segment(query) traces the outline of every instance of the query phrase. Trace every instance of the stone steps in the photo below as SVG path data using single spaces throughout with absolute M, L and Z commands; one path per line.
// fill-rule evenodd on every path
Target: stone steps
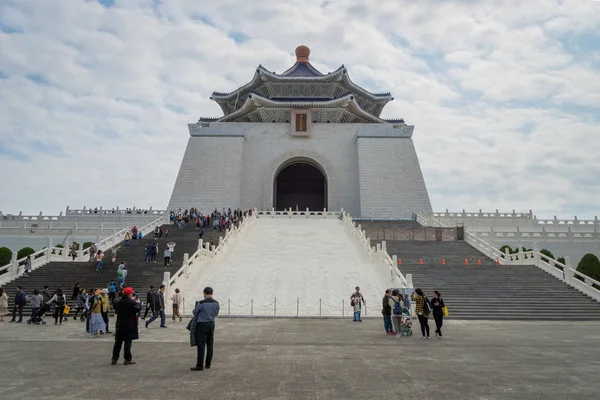
M 131 240 L 131 247 L 126 249 L 120 248 L 117 252 L 117 259 L 114 264 L 110 259 L 112 255 L 109 251 L 104 260 L 104 267 L 99 271 L 95 271 L 95 263 L 83 262 L 53 262 L 35 270 L 28 276 L 23 276 L 3 286 L 5 291 L 9 297 L 9 311 L 12 312 L 16 287 L 21 284 L 27 295 L 31 295 L 34 289 L 43 289 L 44 285 L 48 285 L 52 293 L 58 287 L 62 288 L 67 298 L 67 304 L 72 305 L 71 297 L 74 284 L 79 283 L 81 288 L 88 290 L 94 287 L 107 287 L 109 282 L 115 278 L 118 264 L 122 261 L 126 263 L 128 274 L 126 285 L 132 287 L 140 293 L 140 297 L 143 301 L 149 285 L 154 285 L 156 289 L 162 283 L 164 272 L 168 271 L 173 275 L 182 265 L 184 252 L 191 255 L 197 250 L 199 236 L 194 224 L 190 223 L 181 230 L 173 225 L 163 225 L 163 230 L 169 229 L 169 237 L 157 240 L 159 249 L 156 263 L 144 262 L 145 246 L 148 242 L 155 242 L 153 233 L 146 235 L 142 240 Z M 164 267 L 163 256 L 166 244 L 171 241 L 175 242 L 174 259 L 167 268 Z M 213 241 L 217 245 L 219 236 L 224 236 L 224 232 L 214 231 L 210 228 L 204 228 L 204 241 Z M 25 306 L 24 315 L 30 316 L 30 306 Z
M 421 287 L 430 299 L 434 290 L 439 290 L 449 309 L 449 318 L 477 320 L 487 319 L 494 320 L 546 320 L 566 321 L 600 320 L 600 303 L 581 293 L 534 266 L 508 265 L 499 265 L 464 242 L 385 241 L 388 253 L 402 259 L 402 264 L 398 266 L 403 275 L 412 274 L 414 288 Z M 464 258 L 470 259 L 470 265 L 464 265 Z M 441 265 L 441 257 L 446 258 L 446 265 Z M 482 265 L 478 265 L 471 260 L 482 260 Z M 419 258 L 423 258 L 424 264 L 419 264 Z

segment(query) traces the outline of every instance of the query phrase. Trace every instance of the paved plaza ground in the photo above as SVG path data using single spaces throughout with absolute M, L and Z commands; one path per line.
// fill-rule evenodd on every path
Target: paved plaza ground
M 412 338 L 396 339 L 384 336 L 380 319 L 368 319 L 361 323 L 338 319 L 221 319 L 217 323 L 215 354 L 212 369 L 199 372 L 189 371 L 195 362 L 195 348 L 189 347 L 189 335 L 184 323 L 170 323 L 168 329 L 158 329 L 158 323 L 147 330 L 142 327 L 140 340 L 134 342 L 133 351 L 137 366 L 110 365 L 112 336 L 91 339 L 84 333 L 82 324 L 70 321 L 62 326 L 32 326 L 2 323 L 0 329 L 0 398 L 5 399 L 181 399 L 299 399 L 499 399 L 593 399 L 600 393 L 600 323 L 581 322 L 576 324 L 524 322 L 445 321 L 445 340 L 421 340 L 417 331 Z

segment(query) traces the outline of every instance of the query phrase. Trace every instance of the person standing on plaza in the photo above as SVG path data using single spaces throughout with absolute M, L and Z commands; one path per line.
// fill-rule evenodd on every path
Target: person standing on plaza
M 108 334 L 112 332 L 110 332 L 109 323 L 109 303 L 110 305 L 109 292 L 107 288 L 101 290 L 101 295 L 100 299 L 101 303 L 101 315 L 104 322 L 106 328 L 105 332 Z M 103 331 L 103 330 L 99 331 L 102 335 Z
M 402 314 L 402 309 L 404 305 L 403 303 L 402 296 L 399 290 L 394 289 L 390 298 L 389 301 L 390 308 L 392 309 L 392 314 L 391 319 L 394 330 L 396 337 L 401 337 L 400 334 L 401 321 L 403 313 Z
M 219 313 L 219 303 L 213 297 L 213 289 L 207 286 L 203 291 L 204 299 L 198 302 L 193 312 L 194 317 L 190 323 L 190 343 L 192 347 L 197 345 L 197 359 L 196 366 L 191 368 L 192 371 L 200 371 L 211 368 L 213 353 L 215 320 Z M 206 360 L 205 357 L 205 346 L 206 348 Z
M 117 318 L 115 328 L 115 344 L 114 342 L 111 364 L 116 365 L 120 355 L 121 349 L 124 343 L 124 365 L 132 365 L 136 363 L 132 358 L 131 349 L 133 340 L 139 339 L 137 315 L 141 310 L 140 301 L 133 298 L 134 291 L 132 287 L 128 287 L 123 290 L 122 296 L 115 306 L 115 313 Z
M 430 311 L 430 306 L 429 301 L 420 288 L 417 288 L 411 296 L 411 300 L 415 302 L 416 306 L 416 313 L 421 327 L 422 339 L 429 339 L 430 330 L 428 323 L 428 318 Z
M 55 306 L 54 313 L 55 325 L 62 325 L 64 314 L 64 310 L 66 303 L 67 305 L 66 295 L 64 295 L 61 288 L 57 288 L 57 289 L 54 295 L 47 304 L 54 303 L 54 308 Z
M 40 309 L 43 305 L 43 297 L 38 289 L 33 290 L 33 294 L 29 299 L 31 307 L 32 307 L 31 312 L 31 317 L 29 321 L 27 322 L 30 324 L 37 324 L 39 323 L 38 318 L 38 313 Z
M 90 317 L 89 330 L 92 338 L 95 338 L 98 334 L 102 333 L 106 329 L 104 321 L 101 314 L 102 300 L 100 294 L 100 289 L 96 289 L 93 296 L 89 301 L 90 305 Z
M 26 294 L 22 287 L 23 286 L 17 286 L 17 290 L 15 294 L 14 304 L 12 314 L 12 319 L 8 322 L 13 323 L 22 323 L 23 315 L 23 308 L 26 303 Z M 19 315 L 19 319 L 20 320 L 16 321 L 16 316 L 17 312 Z
M 154 291 L 154 287 L 155 286 L 151 285 L 149 286 L 149 290 L 147 293 L 145 309 L 144 317 L 143 315 L 142 320 L 145 320 L 147 316 L 149 310 L 151 310 L 151 315 L 154 315 L 154 307 L 155 297 L 156 293 Z
M 394 333 L 394 329 L 393 329 L 391 316 L 392 312 L 392 308 L 389 301 L 391 297 L 391 289 L 386 289 L 384 296 L 382 300 L 382 312 L 384 324 L 384 328 L 386 332 L 386 335 L 390 335 Z
M 164 298 L 165 286 L 164 284 L 159 287 L 159 291 L 155 295 L 154 307 L 154 312 L 152 317 L 144 324 L 147 329 L 150 323 L 151 323 L 160 316 L 161 321 L 160 328 L 166 328 L 165 321 L 166 323 L 165 308 L 165 300 Z
M 8 297 L 3 288 L 0 288 L 0 322 L 4 322 L 4 316 L 8 314 Z
M 435 334 L 438 339 L 442 339 L 442 335 L 441 328 L 443 324 L 443 308 L 445 305 L 443 300 L 439 291 L 434 291 L 434 298 L 430 302 L 432 312 L 436 327 Z
M 177 316 L 181 322 L 182 318 L 180 315 L 179 310 L 183 299 L 179 289 L 177 288 L 176 288 L 171 300 L 172 300 L 172 310 L 173 308 L 172 316 L 172 320 L 175 321 Z
M 360 292 L 360 288 L 357 286 L 354 293 L 350 296 L 351 305 L 353 308 L 354 313 L 353 320 L 353 321 L 358 322 L 362 322 L 361 317 L 362 304 L 366 304 L 366 303 L 363 296 Z

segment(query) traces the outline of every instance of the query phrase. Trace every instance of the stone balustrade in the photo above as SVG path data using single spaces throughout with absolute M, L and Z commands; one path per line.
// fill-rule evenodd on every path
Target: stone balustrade
M 188 279 L 193 270 L 200 268 L 203 263 L 215 260 L 218 256 L 222 254 L 242 235 L 258 216 L 259 212 L 255 208 L 252 215 L 244 218 L 238 226 L 232 225 L 231 229 L 227 229 L 224 236 L 220 236 L 218 244 L 211 247 L 210 243 L 199 239 L 197 251 L 190 256 L 187 252 L 184 255 L 182 266 L 171 276 L 169 272 L 165 272 L 163 283 L 166 287 L 167 296 L 170 300 L 170 287 L 183 278 Z

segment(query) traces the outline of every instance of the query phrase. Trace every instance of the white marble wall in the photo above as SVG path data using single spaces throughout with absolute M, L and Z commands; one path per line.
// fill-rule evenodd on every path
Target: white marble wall
M 412 139 L 408 138 L 358 137 L 358 145 L 359 171 L 361 202 L 361 217 L 382 218 L 397 217 L 408 218 L 412 216 L 413 212 L 431 212 L 431 204 Z
M 355 216 L 406 217 L 417 211 L 431 212 L 431 207 L 412 141 L 412 129 L 393 129 L 390 125 L 378 124 L 312 124 L 310 137 L 290 137 L 290 124 L 284 123 L 259 124 L 255 123 L 212 123 L 207 127 L 201 127 L 196 124 L 190 124 L 190 138 L 168 209 L 196 206 L 205 211 L 226 207 L 270 209 L 273 205 L 273 185 L 275 177 L 281 168 L 291 161 L 308 161 L 318 165 L 325 174 L 327 181 L 327 208 L 331 210 L 343 209 Z M 375 187 L 373 183 L 377 175 L 392 177 L 394 185 L 401 185 L 390 192 L 388 188 Z M 358 154 L 362 142 L 362 159 Z M 359 174 L 365 180 L 359 183 Z

